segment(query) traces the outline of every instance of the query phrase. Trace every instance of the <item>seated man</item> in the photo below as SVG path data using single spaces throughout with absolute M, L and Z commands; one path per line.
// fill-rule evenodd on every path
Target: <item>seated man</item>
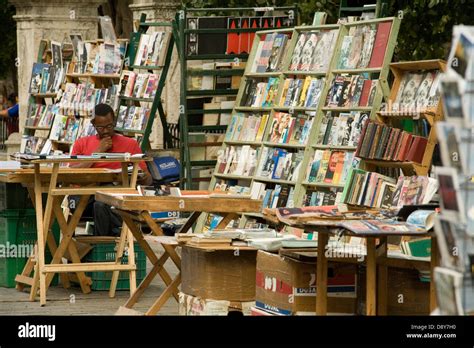
M 113 109 L 108 104 L 99 104 L 95 106 L 93 118 L 91 122 L 97 131 L 97 135 L 83 137 L 75 141 L 71 154 L 74 155 L 90 155 L 93 153 L 103 153 L 107 152 L 114 153 L 125 153 L 136 154 L 142 152 L 136 140 L 114 133 L 115 117 Z M 122 224 L 122 220 L 120 216 L 113 211 L 110 206 L 100 202 L 93 201 L 89 204 L 93 205 L 94 225 L 94 235 L 106 236 L 109 235 L 115 236 L 119 235 Z M 106 162 L 92 163 L 79 163 L 81 164 L 71 163 L 71 166 L 82 168 L 98 168 L 121 169 L 121 162 Z M 145 162 L 140 162 L 140 166 L 144 173 L 143 176 L 139 176 L 138 182 L 143 185 L 150 185 L 152 182 L 152 178 L 147 169 Z M 73 198 L 77 204 L 78 198 Z

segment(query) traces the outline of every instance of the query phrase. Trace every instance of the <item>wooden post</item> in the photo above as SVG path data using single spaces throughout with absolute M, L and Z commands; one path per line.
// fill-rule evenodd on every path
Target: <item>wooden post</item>
M 367 237 L 367 250 L 366 273 L 366 315 L 376 315 L 376 259 L 375 238 L 371 237 Z
M 327 259 L 325 253 L 327 246 L 329 237 L 327 233 L 323 232 L 318 232 L 318 247 L 316 285 L 316 315 L 327 315 L 327 286 L 328 266 Z
M 387 307 L 388 277 L 388 268 L 385 262 L 377 264 L 377 315 L 387 315 Z M 387 241 L 387 237 L 385 236 L 380 238 L 381 243 L 378 248 L 379 255 L 377 259 L 383 259 L 383 262 L 387 257 L 387 247 L 388 249 Z

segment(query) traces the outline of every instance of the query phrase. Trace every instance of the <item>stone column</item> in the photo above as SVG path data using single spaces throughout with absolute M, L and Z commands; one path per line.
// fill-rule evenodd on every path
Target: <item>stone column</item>
M 61 42 L 69 41 L 69 33 L 78 33 L 82 34 L 83 39 L 96 39 L 98 36 L 98 6 L 105 0 L 87 0 L 83 1 L 75 0 L 10 0 L 9 2 L 16 7 L 16 14 L 14 18 L 17 22 L 17 49 L 18 55 L 17 59 L 20 114 L 20 133 L 22 131 L 25 120 L 28 104 L 28 92 L 32 67 L 37 58 L 39 43 L 40 39 L 49 39 Z
M 162 97 L 163 107 L 169 123 L 177 123 L 179 118 L 180 86 L 180 74 L 179 61 L 177 53 L 176 46 L 174 46 L 171 64 L 169 68 L 166 82 L 166 86 L 162 93 Z M 134 21 L 138 21 L 142 13 L 147 14 L 147 21 L 162 22 L 169 22 L 175 18 L 175 13 L 181 3 L 179 0 L 167 0 L 161 1 L 141 0 L 134 0 L 133 3 L 129 6 L 133 13 L 133 17 Z M 158 115 L 153 125 L 153 130 L 150 138 L 150 142 L 153 149 L 158 149 L 163 148 L 163 129 Z

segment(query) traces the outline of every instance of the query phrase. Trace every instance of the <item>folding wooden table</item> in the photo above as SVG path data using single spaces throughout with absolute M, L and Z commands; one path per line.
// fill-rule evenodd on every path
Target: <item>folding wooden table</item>
M 387 257 L 387 237 L 392 235 L 395 236 L 414 236 L 414 233 L 406 232 L 374 231 L 366 234 L 354 233 L 349 230 L 337 227 L 337 232 L 347 236 L 361 237 L 366 239 L 367 254 L 365 259 L 366 269 L 366 315 L 387 315 L 387 291 L 388 265 L 405 264 L 410 263 L 410 260 L 397 260 Z M 335 229 L 325 225 L 318 226 L 317 222 L 299 223 L 291 223 L 286 218 L 283 223 L 308 231 L 318 231 L 318 237 L 317 259 L 316 282 L 317 295 L 316 304 L 316 315 L 327 315 L 327 291 L 328 259 L 326 255 L 326 250 L 328 243 L 329 235 L 335 233 Z M 434 268 L 438 265 L 438 254 L 436 240 L 434 233 L 430 232 L 424 233 L 417 233 L 416 237 L 431 237 L 431 257 L 430 261 L 431 279 L 433 279 Z M 430 307 L 432 311 L 436 308 L 436 301 L 434 281 L 430 282 Z M 379 246 L 376 245 L 376 239 L 380 240 Z
M 121 181 L 121 174 L 102 168 L 70 168 L 64 167 L 59 169 L 58 177 L 58 181 L 65 185 L 71 184 L 80 185 L 103 184 L 117 182 Z M 20 169 L 0 169 L 0 182 L 12 184 L 20 184 L 27 188 L 34 207 L 35 203 L 35 192 L 34 187 L 35 177 L 34 169 L 22 168 Z M 30 276 L 34 269 L 36 256 L 34 252 L 28 259 L 21 274 L 18 274 L 15 279 L 17 290 L 23 291 L 25 285 L 33 287 L 33 278 Z M 42 187 L 42 192 L 47 192 L 48 187 L 52 172 L 52 168 L 48 167 L 41 167 L 40 172 L 40 179 Z M 56 252 L 57 248 L 56 242 L 51 234 L 48 234 L 46 242 L 52 255 Z M 87 277 L 81 277 L 83 281 L 79 282 L 84 293 L 90 292 L 90 279 Z M 66 273 L 60 273 L 62 287 L 70 288 L 69 278 Z M 48 230 L 50 230 L 56 216 L 53 212 Z M 35 298 L 35 292 L 31 291 L 30 295 L 32 300 Z
M 165 290 L 147 311 L 145 315 L 155 315 L 172 295 L 178 301 L 178 293 L 177 289 L 181 281 L 181 260 L 175 249 L 179 244 L 171 238 L 163 238 L 159 240 L 165 251 L 159 259 L 155 254 L 137 227 L 136 221 L 145 222 L 150 228 L 155 236 L 164 236 L 162 229 L 153 219 L 150 212 L 170 211 L 193 212 L 178 233 L 185 232 L 189 230 L 202 213 L 212 213 L 221 215 L 224 217 L 216 228 L 225 228 L 230 221 L 238 217 L 237 213 L 260 212 L 262 207 L 262 200 L 219 197 L 212 197 L 208 195 L 175 197 L 167 196 L 129 196 L 97 191 L 96 200 L 115 207 L 153 265 L 154 266 L 125 304 L 124 307 L 131 309 L 158 273 L 166 285 Z M 180 271 L 175 279 L 171 279 L 163 266 L 169 257 Z
M 55 273 L 63 273 L 76 272 L 83 292 L 90 292 L 90 283 L 85 275 L 86 271 L 130 271 L 130 292 L 135 291 L 136 276 L 135 272 L 136 268 L 133 249 L 133 240 L 129 237 L 129 248 L 131 252 L 127 264 L 122 265 L 121 261 L 126 240 L 129 233 L 126 227 L 122 229 L 115 262 L 89 263 L 81 263 L 75 244 L 71 241 L 75 230 L 90 197 L 99 190 L 113 192 L 134 192 L 138 174 L 139 162 L 146 160 L 142 158 L 130 158 L 125 156 L 114 158 L 89 158 L 73 159 L 69 158 L 47 159 L 38 159 L 26 161 L 34 165 L 34 202 L 36 214 L 37 233 L 36 261 L 33 280 L 23 279 L 31 285 L 30 299 L 34 301 L 39 285 L 40 293 L 40 304 L 44 305 L 46 301 L 46 291 Z M 89 186 L 92 183 L 103 182 L 103 173 L 86 173 L 83 168 L 60 168 L 60 164 L 95 162 L 121 162 L 120 180 L 122 185 L 113 187 Z M 77 195 L 81 197 L 72 217 L 68 223 L 62 214 L 61 203 L 66 195 Z M 55 251 L 52 237 L 48 232 L 55 216 L 62 232 L 62 239 Z M 88 186 L 76 188 L 68 187 L 58 187 L 58 184 L 62 183 L 61 178 L 66 172 L 70 178 L 67 182 L 77 184 L 88 182 Z M 46 206 L 43 210 L 42 194 L 43 190 L 42 177 L 49 175 Z M 54 254 L 50 265 L 45 263 L 45 240 L 49 241 L 50 250 Z M 118 277 L 118 273 L 112 280 L 109 296 L 114 296 Z M 74 263 L 62 264 L 61 260 L 67 250 Z M 51 175 L 39 167 L 43 164 L 52 164 Z M 134 164 L 130 180 L 128 174 L 128 163 Z M 23 273 L 26 273 L 31 265 L 27 265 Z M 84 181 L 87 177 L 88 181 Z

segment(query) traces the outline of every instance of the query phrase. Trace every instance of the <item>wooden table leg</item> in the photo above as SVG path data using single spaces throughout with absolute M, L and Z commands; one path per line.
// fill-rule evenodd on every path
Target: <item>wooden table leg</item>
M 120 236 L 119 241 L 116 252 L 115 261 L 116 264 L 121 264 L 122 262 L 123 253 L 124 251 L 128 233 L 128 229 L 125 223 L 126 222 L 123 222 Z M 109 290 L 109 297 L 112 298 L 115 296 L 115 293 L 119 275 L 120 271 L 113 271 Z M 131 288 L 132 284 L 130 284 Z M 133 248 L 132 251 L 133 253 Z
M 73 263 L 80 263 L 81 261 L 75 246 L 71 241 L 76 227 L 88 202 L 90 195 L 85 195 L 81 197 L 69 224 L 66 221 L 62 213 L 61 204 L 60 200 L 58 199 L 53 206 L 55 214 L 63 236 L 60 244 L 56 252 L 53 256 L 52 264 L 60 263 L 66 249 L 68 250 Z M 81 290 L 85 293 L 90 293 L 90 281 L 84 272 L 76 272 L 80 282 Z M 47 284 L 49 285 L 55 273 L 49 273 L 47 276 Z
M 239 215 L 232 213 L 228 213 L 224 215 L 223 214 L 223 218 L 216 227 L 216 229 L 225 229 L 230 222 L 231 221 L 239 217 L 237 216 Z
M 121 264 L 123 256 L 126 241 L 128 240 L 128 256 L 127 260 L 129 265 L 135 265 L 134 241 L 132 235 L 129 231 L 125 222 L 122 225 L 121 236 L 120 234 L 119 244 L 117 248 L 115 262 L 117 264 Z M 121 165 L 122 167 L 122 186 L 125 187 L 135 188 L 139 169 L 138 162 L 133 162 L 133 168 L 131 177 L 129 182 L 128 173 L 128 163 L 123 162 Z M 116 288 L 120 272 L 118 271 L 113 271 L 109 291 L 109 297 L 111 298 L 115 297 Z M 130 294 L 132 295 L 136 290 L 136 271 L 129 271 L 129 278 Z
M 142 211 L 141 215 L 152 230 L 154 234 L 158 236 L 162 236 L 164 235 L 161 229 L 153 219 L 148 211 Z M 181 260 L 175 249 L 170 245 L 162 244 L 163 247 L 180 271 L 181 267 Z
M 146 315 L 156 315 L 164 304 L 165 304 L 173 292 L 175 292 L 181 281 L 181 274 L 179 273 L 173 281 L 165 290 L 153 304 L 148 310 L 145 314 Z
M 327 233 L 322 232 L 318 232 L 317 266 L 316 283 L 316 315 L 327 315 L 327 286 L 328 266 L 327 259 L 325 254 L 328 242 L 329 237 Z
M 431 248 L 430 271 L 430 311 L 432 312 L 437 308 L 436 285 L 434 279 L 434 270 L 439 264 L 439 251 L 438 247 L 437 238 L 433 235 L 431 238 Z
M 371 237 L 367 237 L 367 250 L 366 273 L 366 315 L 376 315 L 376 255 L 375 238 Z
M 130 297 L 125 306 L 129 308 L 135 304 L 144 291 L 149 285 L 156 275 L 157 272 L 164 282 L 167 287 L 172 281 L 172 279 L 166 271 L 163 266 L 169 256 L 169 254 L 166 250 L 162 257 L 159 260 L 156 255 L 147 242 L 144 240 L 143 236 L 135 224 L 133 220 L 129 216 L 125 214 L 121 214 L 124 221 L 127 225 L 135 238 L 144 251 L 146 255 L 150 261 L 154 266 L 152 270 L 145 278 L 141 283 L 134 294 Z M 177 301 L 179 301 L 177 293 L 173 295 Z
M 187 219 L 185 223 L 176 233 L 186 233 L 193 225 L 197 220 L 202 213 L 200 212 L 193 212 L 191 216 Z
M 388 268 L 385 262 L 382 262 L 377 265 L 377 315 L 387 315 L 387 307 L 388 277 Z M 379 255 L 376 260 L 384 259 L 384 261 L 387 257 L 387 247 L 388 249 L 387 241 L 387 237 L 381 237 L 380 239 L 381 243 L 377 249 Z

